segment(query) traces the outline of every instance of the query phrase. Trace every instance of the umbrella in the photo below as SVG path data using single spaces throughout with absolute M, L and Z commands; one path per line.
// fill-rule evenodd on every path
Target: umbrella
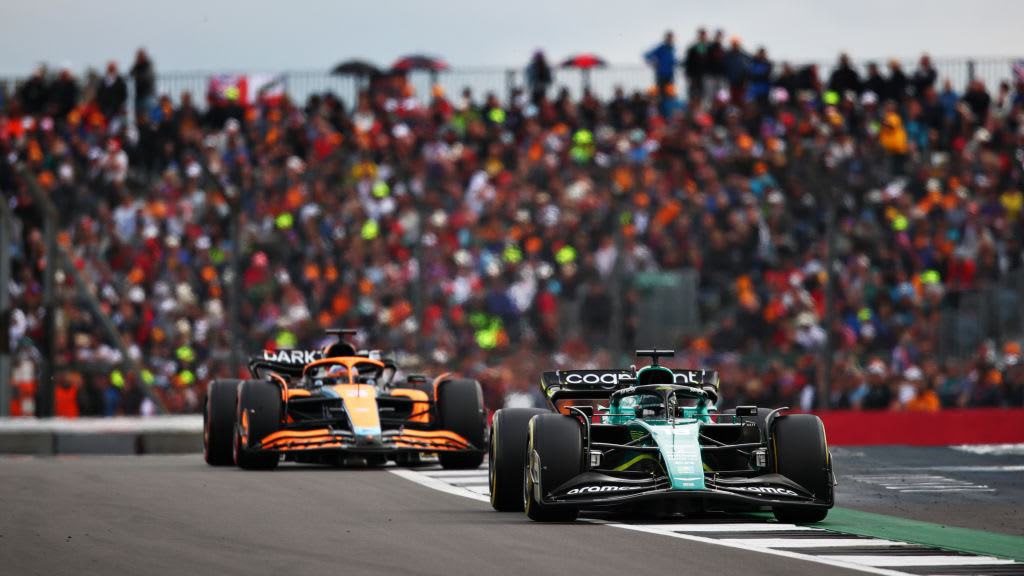
M 596 67 L 607 67 L 607 62 L 602 58 L 593 54 L 586 53 L 584 54 L 574 55 L 564 60 L 561 64 L 562 67 L 573 67 L 586 70 Z
M 590 69 L 597 67 L 607 67 L 607 62 L 602 58 L 590 53 L 584 53 L 571 56 L 563 61 L 560 65 L 565 68 L 573 67 L 582 70 L 582 82 L 584 91 L 588 90 L 590 86 Z
M 420 54 L 406 56 L 396 61 L 392 66 L 392 70 L 396 71 L 407 72 L 413 70 L 429 70 L 434 72 L 446 70 L 450 67 L 444 60 Z
M 382 74 L 382 70 L 373 64 L 364 60 L 352 59 L 340 63 L 331 70 L 331 74 L 338 75 L 346 75 L 360 77 L 370 77 Z

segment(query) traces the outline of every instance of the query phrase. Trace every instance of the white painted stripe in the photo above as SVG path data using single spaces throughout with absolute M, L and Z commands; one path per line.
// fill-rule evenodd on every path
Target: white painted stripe
M 897 485 L 886 485 L 885 488 L 892 489 L 921 488 L 974 488 L 972 487 L 988 488 L 988 485 L 982 485 L 966 482 L 959 482 L 957 483 L 920 483 Z
M 912 488 L 923 488 L 927 490 L 954 490 L 958 488 L 988 488 L 988 486 L 983 484 L 908 484 L 910 485 L 898 486 L 886 486 L 886 489 L 891 490 L 908 490 Z
M 464 488 L 453 486 L 442 481 L 411 470 L 401 469 L 389 469 L 388 471 L 394 474 L 427 487 L 446 493 L 464 497 L 483 502 L 490 502 L 490 498 Z
M 1003 466 L 945 466 L 929 467 L 928 470 L 933 470 L 947 472 L 1019 472 L 1024 471 L 1024 465 L 1005 465 Z
M 1014 564 L 1015 562 L 1010 560 L 984 556 L 957 556 L 949 555 L 921 556 L 847 555 L 823 555 L 822 558 L 838 562 L 851 562 L 876 567 L 951 566 L 996 565 Z
M 782 548 L 786 549 L 803 548 L 849 547 L 871 547 L 908 546 L 908 543 L 881 539 L 859 538 L 759 538 L 748 539 L 737 538 L 733 539 L 722 539 L 721 541 L 733 544 L 759 548 Z
M 473 470 L 437 470 L 423 471 L 423 473 L 435 478 L 451 478 L 466 477 L 481 476 L 486 478 L 488 474 L 488 470 L 471 469 Z
M 956 445 L 950 447 L 953 449 L 974 454 L 993 455 L 1024 455 L 1024 443 L 1017 443 L 1015 444 L 970 445 Z
M 868 480 L 909 479 L 947 479 L 947 477 L 941 475 L 919 474 L 895 474 L 891 475 L 852 475 L 850 478 L 861 480 Z
M 483 491 L 483 493 L 487 493 L 489 496 L 489 484 L 485 482 L 486 483 L 459 484 L 456 486 L 478 492 Z
M 451 483 L 452 484 L 459 485 L 469 483 L 474 483 L 487 482 L 489 478 L 485 475 L 481 476 L 464 477 L 444 478 L 439 478 L 432 476 L 430 476 L 436 478 L 439 480 Z
M 920 484 L 904 484 L 896 486 L 885 486 L 890 490 L 905 490 L 908 488 L 988 488 L 988 484 L 973 484 L 969 482 L 966 482 L 954 484 L 940 484 L 924 482 Z
M 974 483 L 951 479 L 946 479 L 944 480 L 909 482 L 897 484 L 889 483 L 881 483 L 884 485 L 907 486 L 905 485 L 926 486 L 958 485 L 974 485 Z
M 905 573 L 892 570 L 844 561 L 831 559 L 825 556 L 816 556 L 783 550 L 768 548 L 756 549 L 758 553 L 805 561 L 886 576 L 906 576 Z M 723 540 L 676 532 L 661 530 L 654 525 L 633 525 L 607 522 L 590 518 L 589 522 L 606 524 L 612 527 L 641 532 L 666 536 L 691 541 L 737 549 L 750 550 L 746 545 L 728 543 Z
M 729 523 L 701 524 L 697 523 L 689 524 L 638 524 L 639 527 L 675 532 L 699 533 L 714 532 L 765 532 L 798 530 L 803 531 L 815 531 L 824 532 L 823 530 L 806 526 L 800 526 L 793 524 L 773 523 Z
M 993 488 L 972 487 L 970 488 L 939 488 L 917 489 L 903 489 L 899 492 L 906 493 L 944 492 L 996 492 L 997 490 Z

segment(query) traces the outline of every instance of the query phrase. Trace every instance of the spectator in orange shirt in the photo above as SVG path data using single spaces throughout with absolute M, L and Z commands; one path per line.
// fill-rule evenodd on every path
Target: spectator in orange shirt
M 941 406 L 941 402 L 934 388 L 933 379 L 926 379 L 919 376 L 916 378 L 908 378 L 906 379 L 914 385 L 914 396 L 908 401 L 904 405 L 905 410 L 913 412 L 936 412 L 940 410 Z M 921 371 L 914 366 L 906 372 L 913 370 L 917 370 L 918 375 Z

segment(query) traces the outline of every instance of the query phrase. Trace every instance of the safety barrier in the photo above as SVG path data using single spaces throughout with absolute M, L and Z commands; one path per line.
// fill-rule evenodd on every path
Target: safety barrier
M 144 418 L 134 417 L 65 419 L 61 418 L 0 418 L 0 454 L 42 455 L 75 454 L 162 454 L 197 453 L 202 450 L 202 416 L 195 415 Z
M 1009 409 L 987 408 L 983 409 L 952 409 L 932 413 L 877 411 L 827 411 L 818 413 L 825 425 L 828 443 L 834 446 L 902 445 L 923 446 L 1018 443 L 1024 442 L 1024 409 Z
M 59 454 L 131 454 L 198 453 L 202 450 L 202 417 L 197 415 L 144 418 L 131 417 L 66 419 L 0 418 L 0 454 L 52 455 Z M 972 409 L 968 410 L 946 410 L 934 413 L 875 411 L 827 411 L 818 413 L 825 425 L 829 444 L 833 446 L 882 445 L 936 446 L 943 445 L 1024 443 L 1024 409 Z

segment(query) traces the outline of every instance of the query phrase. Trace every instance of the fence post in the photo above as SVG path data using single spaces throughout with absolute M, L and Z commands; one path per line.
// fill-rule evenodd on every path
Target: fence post
M 506 96 L 506 101 L 509 107 L 513 104 L 513 96 L 515 87 L 516 71 L 510 68 L 505 70 Z
M 13 224 L 9 204 L 5 201 L 0 201 L 0 331 L 0 391 L 0 417 L 9 416 L 9 409 L 11 386 L 11 368 L 12 364 L 11 347 L 9 340 L 9 329 L 12 310 L 9 287 L 11 275 L 11 252 L 10 247 Z
M 60 265 L 56 239 L 57 212 L 49 198 L 40 190 L 34 175 L 22 166 L 19 173 L 23 182 L 42 212 L 43 218 L 43 233 L 45 249 L 45 268 L 43 272 L 43 340 L 39 346 L 42 357 L 35 397 L 35 417 L 52 417 L 54 406 L 54 377 L 56 373 L 55 361 L 56 357 L 56 310 L 55 297 L 56 271 Z
M 96 295 L 88 290 L 88 285 L 75 266 L 69 254 L 59 247 L 56 241 L 57 212 L 49 197 L 41 190 L 35 177 L 27 168 L 21 167 L 19 173 L 33 199 L 45 213 L 44 228 L 53 231 L 53 239 L 46 239 L 46 267 L 44 283 L 44 304 L 47 324 L 54 322 L 56 306 L 52 303 L 56 272 L 60 267 L 71 276 L 79 298 L 84 301 L 98 325 L 122 355 L 127 366 L 137 374 L 146 393 L 155 404 L 158 412 L 165 413 L 166 409 L 160 397 L 156 395 L 143 376 L 144 370 L 140 363 L 130 355 L 128 349 L 110 318 L 103 311 Z M 53 415 L 54 402 L 55 346 L 55 324 L 44 335 L 48 341 L 47 348 L 42 350 L 44 358 L 40 372 L 41 376 L 36 396 L 36 415 L 40 417 Z M 47 294 L 47 284 L 50 292 L 49 300 Z M 49 230 L 43 235 L 50 235 Z
M 968 82 L 972 82 L 976 76 L 976 62 L 972 59 L 967 59 L 967 70 Z

